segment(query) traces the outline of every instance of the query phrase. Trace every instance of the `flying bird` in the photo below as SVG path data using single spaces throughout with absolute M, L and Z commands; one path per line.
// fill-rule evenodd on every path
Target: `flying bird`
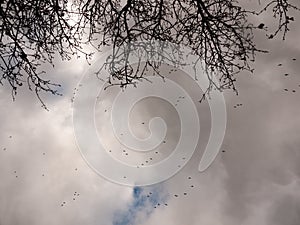
M 258 25 L 258 29 L 263 29 L 264 28 L 264 24 L 262 23 Z

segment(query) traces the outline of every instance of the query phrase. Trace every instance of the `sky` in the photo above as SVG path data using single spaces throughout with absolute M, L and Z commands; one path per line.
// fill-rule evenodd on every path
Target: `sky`
M 210 122 L 209 108 L 206 102 L 198 103 L 200 92 L 181 70 L 172 74 L 173 78 L 184 87 L 195 102 L 200 117 L 201 131 L 198 146 L 192 158 L 176 175 L 161 183 L 144 187 L 129 187 L 113 183 L 95 173 L 82 157 L 77 145 L 73 127 L 72 112 L 72 99 L 82 76 L 89 66 L 82 59 L 63 62 L 56 58 L 56 67 L 45 66 L 48 76 L 62 85 L 63 97 L 43 95 L 49 111 L 44 110 L 33 94 L 24 89 L 19 92 L 16 101 L 12 101 L 9 87 L 1 87 L 0 108 L 0 225 L 48 225 L 56 224 L 75 225 L 79 224 L 100 225 L 210 225 L 214 224 L 227 225 L 251 225 L 255 224 L 268 225 L 298 225 L 300 220 L 300 107 L 299 103 L 300 91 L 300 46 L 298 42 L 300 35 L 299 23 L 295 22 L 291 26 L 291 30 L 284 42 L 279 38 L 268 40 L 262 32 L 257 32 L 255 39 L 258 47 L 269 50 L 269 54 L 258 54 L 254 65 L 254 74 L 243 72 L 238 75 L 237 80 L 238 96 L 229 91 L 224 93 L 227 111 L 227 127 L 221 150 L 212 165 L 203 173 L 198 173 L 198 166 L 209 134 Z M 96 123 L 99 135 L 103 137 L 106 146 L 114 150 L 110 153 L 116 158 L 127 163 L 151 163 L 159 162 L 171 153 L 179 137 L 180 124 L 176 109 L 165 101 L 155 98 L 148 98 L 138 103 L 131 111 L 130 123 L 135 134 L 141 137 L 149 136 L 148 121 L 158 114 L 165 120 L 168 129 L 166 143 L 155 151 L 142 155 L 121 147 L 120 143 L 112 136 L 107 106 L 119 90 L 113 87 L 100 96 L 96 109 Z M 261 18 L 267 25 L 271 18 Z M 295 21 L 300 19 L 298 14 Z M 254 21 L 258 24 L 263 21 Z

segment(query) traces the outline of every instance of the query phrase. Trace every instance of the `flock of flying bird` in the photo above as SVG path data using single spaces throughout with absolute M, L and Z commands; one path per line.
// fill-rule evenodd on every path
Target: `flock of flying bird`
M 78 198 L 80 195 L 80 193 L 76 192 L 78 191 L 75 191 L 72 197 L 72 200 L 75 201 L 77 197 Z M 15 170 L 14 169 L 13 174 L 16 177 L 14 178 L 19 178 L 19 176 L 17 170 Z M 66 205 L 67 203 L 68 202 L 64 201 L 59 205 L 62 207 Z M 5 147 L 4 146 L 2 150 L 4 151 L 8 151 L 9 150 Z M 7 137 L 10 138 L 8 139 L 12 139 L 14 137 L 11 135 Z M 44 152 L 41 154 L 44 156 L 47 154 Z M 45 176 L 44 172 L 43 174 L 41 174 L 42 177 L 46 177 Z M 75 168 L 75 171 L 78 171 L 78 168 Z
M 289 89 L 288 88 L 284 88 L 284 91 L 289 92 Z M 294 89 L 290 90 L 294 93 L 297 91 Z M 286 76 L 286 77 L 290 75 L 287 73 L 285 73 L 284 76 Z M 283 66 L 282 65 L 282 63 L 278 64 L 279 67 Z M 296 61 L 296 58 L 291 59 L 294 61 Z M 297 86 L 300 87 L 300 84 Z
M 141 166 L 145 166 L 147 163 L 149 166 L 150 162 L 150 161 L 154 160 L 154 156 L 150 157 L 144 162 L 137 166 L 138 169 Z M 165 202 L 161 202 L 154 205 L 154 208 L 157 208 L 161 206 L 167 206 L 169 205 Z M 72 201 L 75 201 L 80 195 L 79 193 L 75 191 L 73 194 L 72 199 Z M 242 103 L 238 103 L 233 106 L 235 108 L 237 108 L 243 106 L 243 104 Z M 13 175 L 17 178 L 19 178 L 17 171 L 18 170 L 14 170 L 13 173 Z M 145 196 L 150 199 L 153 193 L 151 192 L 150 192 Z M 68 202 L 64 201 L 59 205 L 62 207 L 64 207 L 67 203 Z M 130 154 L 125 150 L 122 151 L 125 156 L 127 156 Z M 174 198 L 178 198 L 181 196 L 178 193 L 173 195 Z M 180 96 L 177 101 L 177 103 L 182 99 L 183 101 L 184 97 L 185 96 Z M 194 184 L 190 183 L 189 186 L 189 188 L 193 188 L 195 187 Z M 184 192 L 183 191 L 182 196 L 187 196 L 188 194 L 188 192 Z M 78 90 L 76 87 L 73 94 L 75 95 L 75 94 Z M 192 180 L 192 177 L 190 176 L 187 177 L 188 180 Z M 8 150 L 5 146 L 3 149 L 3 151 L 7 151 Z M 286 76 L 284 77 L 289 76 L 288 72 L 283 75 Z M 287 92 L 290 90 L 286 88 L 283 90 Z M 276 66 L 282 67 L 282 63 L 281 63 Z M 7 137 L 10 139 L 12 139 L 12 135 L 11 135 Z M 291 90 L 293 93 L 297 91 L 294 89 Z M 155 150 L 155 154 L 159 154 L 159 152 Z M 296 61 L 296 57 L 291 60 Z M 72 98 L 72 103 L 74 100 L 74 95 Z M 44 157 L 46 155 L 45 152 L 43 153 Z M 146 124 L 144 123 L 146 122 L 142 122 L 142 125 Z M 167 141 L 163 141 L 163 144 L 167 143 L 165 142 Z M 225 151 L 226 150 L 222 150 L 223 154 Z M 79 169 L 75 168 L 75 172 L 76 171 Z M 42 174 L 43 178 L 45 175 L 46 174 Z M 106 109 L 104 112 L 108 112 Z M 300 84 L 297 86 L 300 87 Z M 109 152 L 112 152 L 110 149 Z M 182 159 L 185 160 L 185 158 Z
M 75 191 L 73 194 L 72 199 L 74 202 L 79 195 L 80 197 L 80 193 L 79 193 Z M 59 205 L 62 207 L 66 205 L 67 203 L 68 202 L 64 201 Z
M 186 191 L 182 193 L 181 194 L 181 195 L 178 193 L 174 193 L 172 196 L 175 198 L 180 198 L 180 196 L 186 196 L 188 195 L 188 192 Z M 164 202 L 159 202 L 157 203 L 152 207 L 156 209 L 157 208 L 160 206 L 168 206 L 168 203 Z M 195 186 L 192 182 L 191 184 L 190 182 L 189 187 L 191 189 L 195 188 Z M 147 198 L 151 198 L 152 192 L 150 192 L 147 194 Z M 192 177 L 190 176 L 187 177 L 188 180 L 192 180 Z

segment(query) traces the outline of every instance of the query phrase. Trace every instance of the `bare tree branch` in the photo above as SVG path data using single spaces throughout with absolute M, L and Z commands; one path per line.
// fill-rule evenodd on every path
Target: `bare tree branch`
M 280 34 L 284 40 L 291 24 L 294 20 L 290 13 L 300 9 L 288 0 L 270 0 L 257 12 L 246 11 L 236 0 L 191 0 L 187 1 L 175 0 L 127 0 L 123 6 L 119 0 L 24 0 L 0 0 L 0 66 L 1 70 L 0 83 L 6 82 L 11 86 L 14 99 L 18 88 L 26 82 L 30 90 L 35 91 L 43 106 L 46 107 L 39 95 L 41 91 L 57 95 L 57 85 L 43 78 L 43 72 L 38 69 L 44 63 L 49 63 L 53 65 L 53 58 L 58 54 L 65 60 L 69 60 L 73 55 L 84 54 L 87 61 L 92 55 L 83 51 L 83 46 L 89 44 L 99 50 L 104 46 L 111 46 L 112 52 L 98 72 L 105 68 L 109 71 L 108 81 L 110 85 L 118 85 L 125 87 L 146 78 L 144 72 L 151 68 L 160 76 L 159 69 L 162 63 L 168 63 L 174 66 L 185 64 L 178 46 L 183 45 L 191 48 L 191 54 L 196 55 L 207 73 L 210 83 L 207 93 L 214 87 L 220 90 L 231 89 L 236 91 L 235 83 L 237 74 L 244 70 L 252 72 L 250 64 L 255 58 L 256 52 L 265 52 L 255 47 L 253 30 L 264 28 L 264 24 L 254 25 L 249 22 L 249 17 L 254 15 L 258 16 L 271 10 L 278 27 L 268 35 L 270 39 Z M 146 58 L 146 62 L 139 61 L 137 66 L 130 65 L 130 59 L 133 55 Z M 219 79 L 220 85 L 215 85 L 213 77 Z M 170 46 L 173 50 L 171 54 L 165 55 Z M 152 45 L 154 41 L 162 43 L 158 46 Z

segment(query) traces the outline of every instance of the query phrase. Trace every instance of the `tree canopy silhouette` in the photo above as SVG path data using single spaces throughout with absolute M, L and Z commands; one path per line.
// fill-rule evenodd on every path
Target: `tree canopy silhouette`
M 96 50 L 100 50 L 104 45 L 112 47 L 112 53 L 107 59 L 103 66 L 109 71 L 108 84 L 124 87 L 130 84 L 134 84 L 139 80 L 144 78 L 145 70 L 150 67 L 159 74 L 159 66 L 166 61 L 160 52 L 169 47 L 167 43 L 177 46 L 182 45 L 188 46 L 191 50 L 191 54 L 197 55 L 211 81 L 210 89 L 215 86 L 210 77 L 216 76 L 220 82 L 221 86 L 215 87 L 221 90 L 228 89 L 235 89 L 236 74 L 243 70 L 252 71 L 250 64 L 255 58 L 255 53 L 262 51 L 255 46 L 253 30 L 257 29 L 264 30 L 269 40 L 281 34 L 284 40 L 289 28 L 289 24 L 295 20 L 291 15 L 291 11 L 300 9 L 288 0 L 269 0 L 261 4 L 261 11 L 250 11 L 246 9 L 235 0 L 190 0 L 186 1 L 178 0 L 128 0 L 124 2 L 116 0 L 0 0 L 0 65 L 1 69 L 0 84 L 6 82 L 11 86 L 13 99 L 17 93 L 18 88 L 24 84 L 28 85 L 29 89 L 35 92 L 45 108 L 39 93 L 43 91 L 58 95 L 57 88 L 58 84 L 53 83 L 45 77 L 40 69 L 41 64 L 46 63 L 54 64 L 52 59 L 59 54 L 63 60 L 70 60 L 73 55 L 84 54 L 88 61 L 92 54 L 83 50 L 85 45 L 92 45 Z M 268 30 L 264 23 L 252 24 L 249 20 L 249 16 L 262 14 L 271 12 L 276 24 L 275 30 Z M 147 61 L 136 68 L 129 63 L 130 54 L 136 54 L 137 50 L 143 50 L 141 54 L 147 53 Z M 158 41 L 162 43 L 157 52 L 158 46 L 153 46 L 151 41 Z M 174 52 L 180 59 L 180 49 Z M 126 50 L 119 48 L 126 45 Z

